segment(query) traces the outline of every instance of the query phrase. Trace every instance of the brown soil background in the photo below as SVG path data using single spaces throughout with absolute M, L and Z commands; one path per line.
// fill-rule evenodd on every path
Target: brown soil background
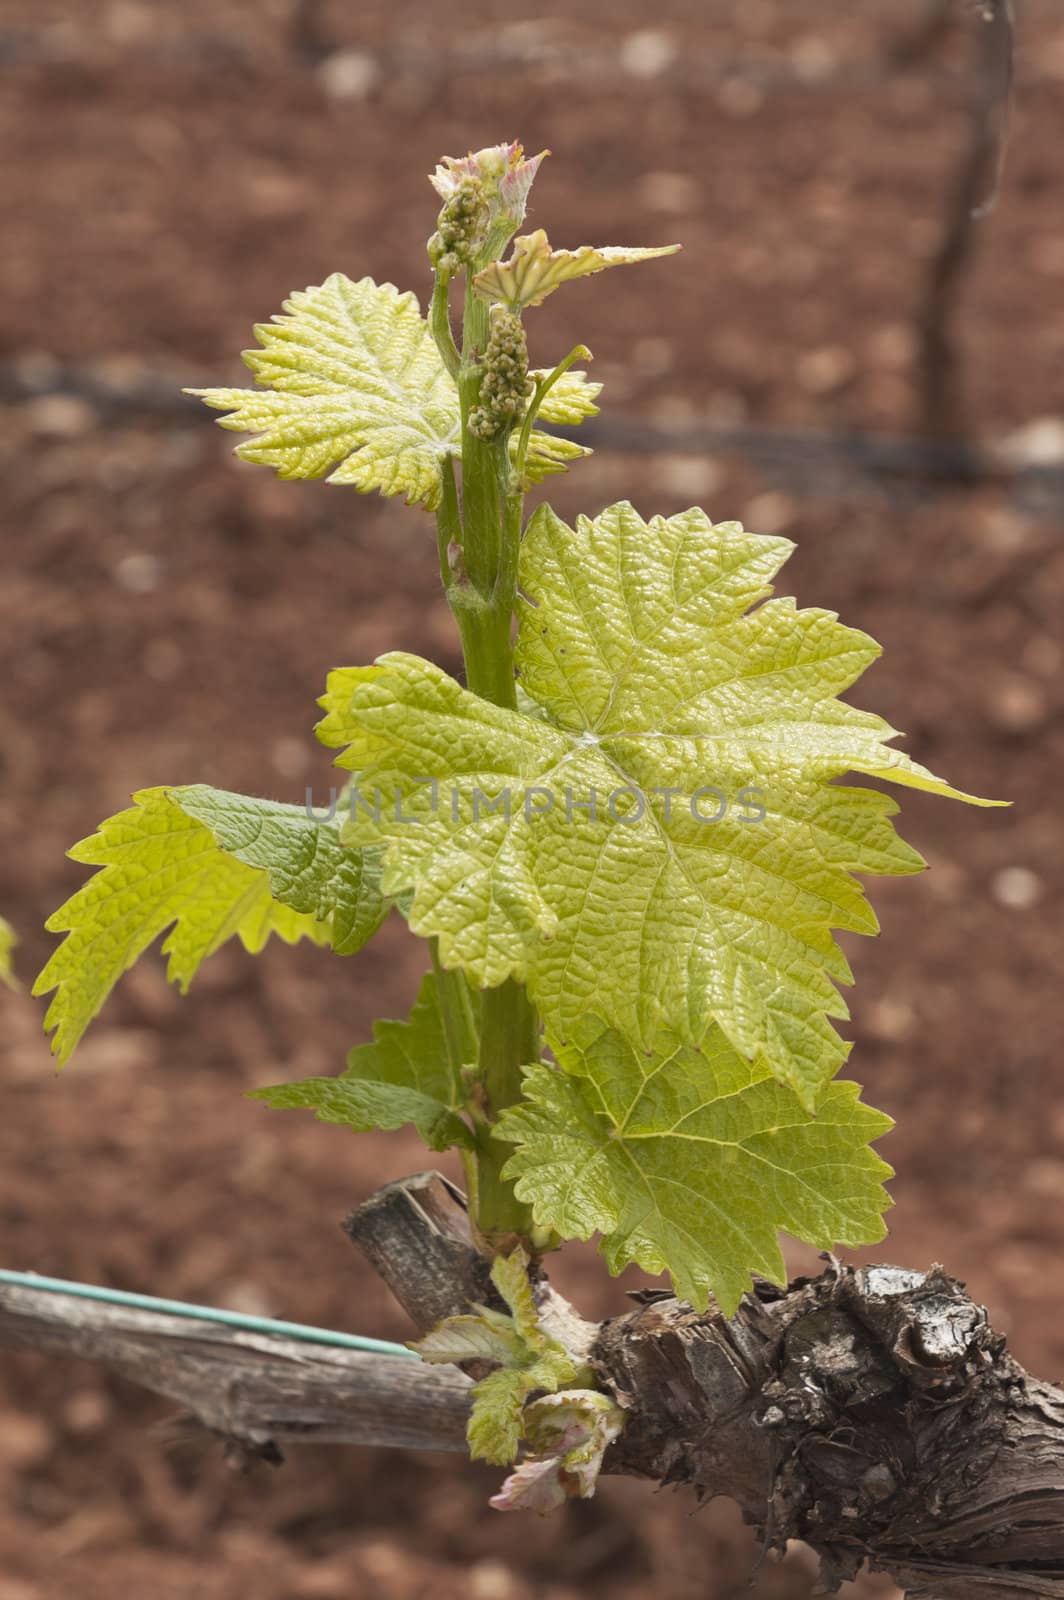
M 435 207 L 424 177 L 439 156 L 513 136 L 556 152 L 538 182 L 534 218 L 559 243 L 684 241 L 681 258 L 574 287 L 535 314 L 532 358 L 547 364 L 579 338 L 595 350 L 607 408 L 659 419 L 905 431 L 914 412 L 912 320 L 965 123 L 955 87 L 967 48 L 962 28 L 915 71 L 873 82 L 850 69 L 878 59 L 916 16 L 916 1 L 704 0 L 604 0 L 520 22 L 503 5 L 396 0 L 321 7 L 322 47 L 292 50 L 289 0 L 0 0 L 0 200 L 3 222 L 0 652 L 0 908 L 18 927 L 25 988 L 51 947 L 43 920 L 84 876 L 62 853 L 142 785 L 190 780 L 294 799 L 331 778 L 310 731 L 327 668 L 401 646 L 459 665 L 422 514 L 241 466 L 194 406 L 153 414 L 47 391 L 60 362 L 121 397 L 135 382 L 241 382 L 237 353 L 288 292 L 340 269 L 426 290 L 423 248 Z M 853 1068 L 899 1126 L 884 1148 L 898 1172 L 889 1257 L 918 1267 L 942 1259 L 990 1307 L 1021 1359 L 1049 1378 L 1064 1370 L 1064 1110 L 1057 1057 L 1064 964 L 1060 939 L 1064 550 L 1052 507 L 997 487 L 897 495 L 811 483 L 803 493 L 736 459 L 601 452 L 551 492 L 563 513 L 629 496 L 645 514 L 701 503 L 799 542 L 786 579 L 802 601 L 836 606 L 886 647 L 860 698 L 906 730 L 918 757 L 966 788 L 1015 801 L 996 814 L 906 797 L 904 829 L 932 863 L 925 877 L 873 886 L 883 935 L 857 943 Z M 419 977 L 419 952 L 394 925 L 346 968 L 313 950 L 222 951 L 180 1002 L 151 955 L 123 982 L 61 1082 L 50 1069 L 37 1001 L 0 994 L 0 1264 L 395 1337 L 403 1320 L 343 1241 L 336 1220 L 380 1182 L 423 1164 L 413 1137 L 360 1138 L 248 1103 L 243 1088 L 335 1068 L 375 1015 L 402 1015 Z M 801 1549 L 767 1567 L 730 1515 L 624 1482 L 542 1527 L 489 1512 L 490 1472 L 425 1456 L 320 1449 L 235 1479 L 207 1443 L 161 1437 L 165 1406 L 86 1367 L 0 1359 L 0 1600 L 142 1596 L 275 1600 L 436 1600 L 804 1598 L 812 1584 Z M 978 433 L 996 437 L 1064 412 L 1064 20 L 1055 0 L 1029 0 L 1022 21 L 1012 148 L 1001 202 L 983 230 L 960 321 L 968 406 Z M 587 1251 L 567 1253 L 557 1276 L 588 1311 L 621 1309 L 624 1296 Z

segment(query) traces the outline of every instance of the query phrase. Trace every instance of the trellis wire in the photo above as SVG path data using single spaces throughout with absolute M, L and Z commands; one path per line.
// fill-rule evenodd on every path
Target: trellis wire
M 398 1343 L 297 1323 L 256 1316 L 164 1298 L 0 1268 L 0 1283 L 47 1293 L 62 1294 L 128 1308 L 217 1323 L 239 1330 L 298 1340 L 373 1354 L 419 1359 L 412 1350 Z

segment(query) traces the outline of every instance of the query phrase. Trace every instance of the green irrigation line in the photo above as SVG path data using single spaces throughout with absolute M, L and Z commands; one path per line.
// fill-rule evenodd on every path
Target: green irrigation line
M 419 1359 L 408 1347 L 393 1342 L 295 1323 L 256 1316 L 136 1293 L 100 1287 L 78 1282 L 0 1269 L 0 1283 L 47 1293 L 63 1294 L 105 1303 L 225 1325 L 233 1328 L 368 1353 Z

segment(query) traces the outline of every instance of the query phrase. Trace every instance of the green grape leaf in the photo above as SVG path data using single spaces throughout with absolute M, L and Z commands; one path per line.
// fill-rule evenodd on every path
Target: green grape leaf
M 245 352 L 244 359 L 266 390 L 213 389 L 191 390 L 212 407 L 232 413 L 220 420 L 223 427 L 259 435 L 236 449 L 241 458 L 274 467 L 283 478 L 317 478 L 329 473 L 329 482 L 350 484 L 363 492 L 378 490 L 387 497 L 403 493 L 409 503 L 433 508 L 439 501 L 440 459 L 459 445 L 460 427 L 456 387 L 445 370 L 415 296 L 365 277 L 356 283 L 337 272 L 322 285 L 294 293 L 271 323 L 255 327 L 262 349 Z
M 538 409 L 537 418 L 549 424 L 573 426 L 600 413 L 596 401 L 602 389 L 602 383 L 590 381 L 584 371 L 570 369 L 555 380 Z M 551 376 L 551 369 L 537 369 L 528 373 L 531 379 L 536 382 Z
M 533 429 L 530 435 L 525 464 L 523 487 L 528 490 L 548 477 L 565 472 L 571 463 L 592 453 L 589 447 Z M 517 451 L 517 433 L 511 435 L 510 442 L 511 456 Z
M 546 232 L 541 229 L 514 240 L 510 260 L 493 262 L 476 274 L 473 280 L 474 292 L 484 301 L 503 305 L 514 311 L 538 305 L 564 282 L 596 273 L 616 265 L 635 263 L 676 253 L 681 245 L 651 248 L 601 247 L 582 246 L 575 250 L 552 250 Z
M 12 988 L 18 988 L 13 965 L 13 952 L 17 939 L 13 928 L 4 918 L 0 917 L 0 981 Z
M 345 797 L 338 798 L 334 815 L 327 818 L 310 813 L 307 808 L 218 790 L 202 784 L 171 789 L 169 793 L 185 814 L 209 828 L 218 846 L 246 866 L 266 871 L 273 898 L 294 911 L 330 923 L 330 942 L 337 954 L 348 955 L 359 951 L 385 920 L 389 904 L 381 892 L 381 865 L 378 853 L 353 850 L 340 844 Z
M 854 873 L 912 873 L 924 864 L 893 832 L 894 801 L 878 792 L 836 787 L 832 781 L 849 770 L 968 800 L 888 743 L 896 734 L 885 722 L 838 699 L 879 653 L 879 646 L 826 611 L 764 598 L 792 546 L 692 512 L 647 523 L 625 502 L 569 528 L 546 506 L 536 512 L 523 545 L 517 662 L 523 688 L 548 714 L 544 720 L 487 704 L 419 657 L 396 653 L 332 676 L 319 735 L 327 745 L 349 745 L 338 764 L 359 773 L 360 805 L 348 826 L 351 843 L 385 846 L 384 892 L 409 895 L 413 931 L 438 937 L 445 966 L 461 966 L 478 986 L 523 979 L 552 1031 L 561 1038 L 590 1011 L 646 1048 L 663 1025 L 698 1040 L 712 1019 L 748 1060 L 760 1054 L 809 1109 L 848 1053 L 828 1019 L 848 1014 L 836 986 L 852 979 L 832 929 L 875 933 L 877 922 Z
M 271 322 L 254 329 L 262 347 L 243 354 L 262 389 L 215 388 L 187 390 L 213 408 L 230 414 L 219 419 L 221 427 L 257 435 L 235 451 L 243 459 L 275 468 L 281 478 L 318 478 L 389 496 L 404 494 L 408 503 L 435 509 L 440 499 L 440 463 L 445 456 L 461 454 L 461 424 L 457 387 L 444 367 L 415 296 L 365 277 L 357 283 L 337 272 L 322 285 L 294 293 Z M 554 386 L 543 407 L 543 420 L 572 423 L 594 414 L 600 386 L 571 371 Z M 567 457 L 560 453 L 559 443 L 539 434 L 530 453 L 529 480 L 564 470 L 566 461 L 586 452 L 571 446 Z
M 161 950 L 169 958 L 167 976 L 185 991 L 202 961 L 235 935 L 252 954 L 261 950 L 272 933 L 291 944 L 304 937 L 351 952 L 375 930 L 387 909 L 379 888 L 379 864 L 340 844 L 341 822 L 311 820 L 303 809 L 192 786 L 186 789 L 153 788 L 136 793 L 133 806 L 102 823 L 97 832 L 68 851 L 73 860 L 102 868 L 47 920 L 48 931 L 67 934 L 33 985 L 36 996 L 56 991 L 44 1021 L 46 1029 L 56 1029 L 52 1047 L 63 1065 L 119 978 L 161 933 L 171 928 Z M 326 913 L 336 910 L 336 928 Z
M 517 815 L 487 808 L 512 789 L 515 774 L 549 772 L 570 750 L 570 740 L 550 724 L 490 705 L 462 688 L 442 670 L 416 657 L 391 653 L 371 667 L 333 672 L 321 703 L 328 713 L 317 729 L 324 744 L 349 746 L 339 762 L 362 768 L 345 837 L 389 842 L 382 881 L 387 894 L 398 884 L 413 891 L 409 925 L 419 934 L 429 921 L 440 924 L 440 953 L 445 967 L 461 966 L 479 986 L 493 987 L 512 974 L 522 976 L 537 933 L 554 933 L 558 918 L 537 886 L 530 864 L 532 824 L 525 824 L 519 798 Z
M 393 1130 L 411 1123 L 432 1150 L 472 1146 L 472 1134 L 460 1114 L 465 1100 L 459 1071 L 452 1062 L 437 980 L 431 972 L 425 976 L 408 1022 L 384 1021 L 373 1024 L 374 1042 L 355 1047 L 348 1055 L 346 1071 L 338 1077 L 315 1078 L 256 1090 L 250 1095 L 277 1109 L 305 1108 L 313 1110 L 320 1121 L 348 1126 L 356 1131 Z M 463 1037 L 455 1043 L 465 1062 L 476 1060 L 477 1037 L 472 1005 L 461 1020 Z
M 552 1342 L 541 1327 L 528 1273 L 529 1260 L 524 1250 L 520 1246 L 508 1255 L 495 1257 L 491 1270 L 491 1280 L 509 1309 L 515 1332 L 530 1352 L 537 1357 L 551 1347 Z
M 882 1184 L 892 1171 L 868 1146 L 892 1126 L 890 1118 L 860 1103 L 858 1085 L 836 1081 L 823 1090 L 814 1116 L 776 1079 L 763 1059 L 750 1062 L 736 1052 L 715 1026 L 696 1047 L 662 1035 L 649 1055 L 618 1033 L 587 1017 L 566 1043 L 554 1047 L 559 1066 L 537 1065 L 525 1071 L 523 1103 L 503 1113 L 495 1136 L 518 1147 L 504 1169 L 519 1199 L 531 1205 L 536 1222 L 572 1239 L 602 1232 L 602 1249 L 614 1274 L 633 1261 L 651 1273 L 670 1272 L 677 1294 L 703 1310 L 711 1293 L 728 1316 L 733 1314 L 754 1273 L 782 1283 L 786 1275 L 777 1235 L 779 1229 L 821 1249 L 876 1242 L 886 1235 L 881 1213 L 892 1204 Z
M 476 1382 L 472 1392 L 472 1408 L 467 1428 L 467 1438 L 472 1459 L 481 1459 L 490 1463 L 506 1465 L 515 1459 L 523 1433 L 523 1407 L 536 1386 L 530 1382 L 527 1372 L 518 1368 L 501 1367 Z

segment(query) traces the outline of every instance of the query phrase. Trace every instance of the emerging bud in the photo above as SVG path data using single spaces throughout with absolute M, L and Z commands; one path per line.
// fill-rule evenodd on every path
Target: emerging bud
M 533 385 L 528 373 L 528 356 L 526 339 L 519 315 L 497 310 L 492 317 L 478 406 L 471 411 L 468 421 L 469 430 L 479 439 L 490 441 L 521 419 Z
M 429 241 L 428 251 L 433 267 L 444 277 L 448 279 L 472 265 L 485 240 L 488 231 L 489 207 L 481 180 L 475 177 L 465 177 L 459 182 L 442 207 L 438 219 L 438 230 Z
M 523 1418 L 527 1446 L 531 1453 L 514 1469 L 490 1504 L 500 1511 L 527 1510 L 544 1516 L 561 1507 L 568 1498 L 592 1498 L 607 1448 L 624 1430 L 625 1414 L 605 1393 L 589 1390 L 571 1389 L 547 1395 L 524 1405 Z
M 509 224 L 509 233 L 513 232 L 524 219 L 528 194 L 539 167 L 547 151 L 526 160 L 520 143 L 489 147 L 461 158 L 445 157 L 429 180 L 438 193 L 446 202 L 454 195 L 465 180 L 474 179 L 480 183 L 488 206 L 489 227 L 499 222 Z

